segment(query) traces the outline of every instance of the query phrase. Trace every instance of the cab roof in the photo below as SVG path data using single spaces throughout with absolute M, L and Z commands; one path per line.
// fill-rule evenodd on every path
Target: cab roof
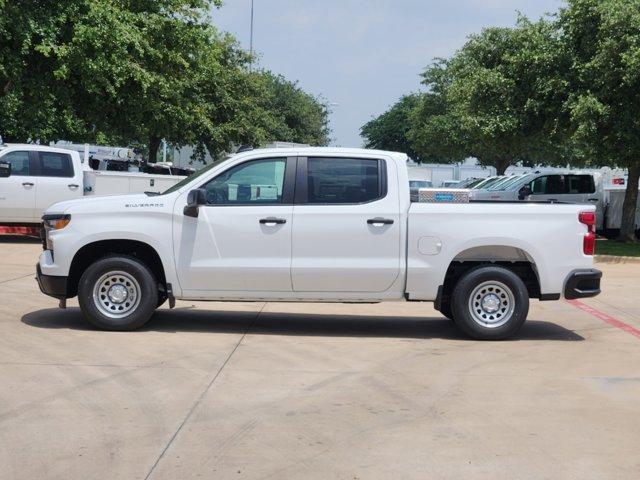
M 235 155 L 243 155 L 266 154 L 296 156 L 320 156 L 324 155 L 337 156 L 356 156 L 377 155 L 388 156 L 400 161 L 406 161 L 409 157 L 404 153 L 370 149 L 354 148 L 332 147 L 288 147 L 284 148 L 262 148 L 244 151 Z

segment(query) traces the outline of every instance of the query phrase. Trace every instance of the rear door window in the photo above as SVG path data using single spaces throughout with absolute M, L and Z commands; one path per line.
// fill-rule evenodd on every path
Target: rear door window
M 71 156 L 67 154 L 54 152 L 40 152 L 39 155 L 40 162 L 38 176 L 49 177 L 73 177 L 74 174 Z
M 357 204 L 370 202 L 382 198 L 386 195 L 386 188 L 384 162 L 372 159 L 336 158 L 307 158 L 307 204 Z
M 592 175 L 568 175 L 569 187 L 569 193 L 574 194 L 590 194 L 595 193 L 595 183 L 594 179 Z
M 30 176 L 30 166 L 29 151 L 14 151 L 9 153 L 8 153 L 0 158 L 0 162 L 6 162 L 11 164 L 11 176 Z

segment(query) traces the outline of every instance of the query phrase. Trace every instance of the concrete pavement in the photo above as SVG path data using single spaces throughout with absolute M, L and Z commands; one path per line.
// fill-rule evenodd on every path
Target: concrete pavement
M 530 319 L 515 340 L 491 343 L 468 340 L 428 304 L 400 303 L 375 305 L 208 303 L 178 302 L 176 310 L 161 309 L 144 330 L 128 333 L 95 331 L 83 321 L 74 300 L 67 311 L 56 309 L 56 301 L 40 294 L 32 275 L 40 245 L 5 241 L 0 244 L 0 479 L 259 479 L 387 479 L 391 478 L 582 479 L 637 478 L 640 474 L 640 339 L 566 302 L 532 303 Z M 604 275 L 604 294 L 584 303 L 640 330 L 640 270 L 637 265 L 601 264 Z

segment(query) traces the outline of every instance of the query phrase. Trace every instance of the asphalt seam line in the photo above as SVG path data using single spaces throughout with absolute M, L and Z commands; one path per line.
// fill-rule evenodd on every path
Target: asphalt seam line
M 251 328 L 254 326 L 257 320 L 267 304 L 266 301 L 249 324 L 236 344 L 216 373 L 207 385 L 198 398 L 188 411 L 187 414 L 167 443 L 145 477 L 145 480 L 148 480 L 154 472 L 158 465 L 194 412 L 217 379 L 241 344 Z
M 32 273 L 31 273 L 18 277 L 2 281 L 0 281 L 0 285 L 8 283 L 14 281 L 26 278 L 35 274 Z

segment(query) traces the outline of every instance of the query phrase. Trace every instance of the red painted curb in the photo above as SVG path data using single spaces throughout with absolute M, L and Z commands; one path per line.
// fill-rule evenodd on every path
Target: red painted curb
M 5 235 L 32 235 L 39 236 L 40 232 L 40 227 L 14 226 L 6 226 L 0 225 L 0 234 Z
M 567 300 L 568 303 L 598 318 L 608 324 L 632 335 L 640 339 L 640 330 L 613 317 L 590 306 L 577 300 Z

